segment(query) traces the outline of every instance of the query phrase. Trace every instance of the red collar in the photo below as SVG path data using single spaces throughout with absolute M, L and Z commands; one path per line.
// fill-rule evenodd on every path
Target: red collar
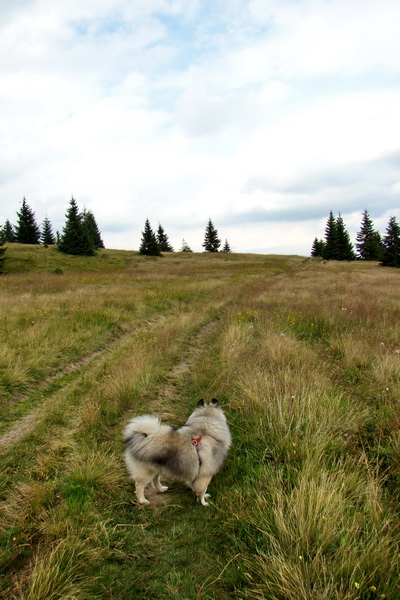
M 198 436 L 200 437 L 191 440 L 192 445 L 194 446 L 197 451 L 198 451 L 200 442 L 201 442 L 203 436 Z

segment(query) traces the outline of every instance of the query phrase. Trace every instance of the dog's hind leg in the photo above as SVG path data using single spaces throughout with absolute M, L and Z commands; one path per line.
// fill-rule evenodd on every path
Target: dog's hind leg
M 206 493 L 209 484 L 211 480 L 212 476 L 207 476 L 203 475 L 198 477 L 192 484 L 192 488 L 196 495 L 198 500 L 202 506 L 208 506 L 206 499 L 210 497 L 210 495 Z
M 168 487 L 167 486 L 163 486 L 160 481 L 160 476 L 159 474 L 155 476 L 152 481 L 154 487 L 158 492 L 162 493 L 167 491 L 168 489 Z

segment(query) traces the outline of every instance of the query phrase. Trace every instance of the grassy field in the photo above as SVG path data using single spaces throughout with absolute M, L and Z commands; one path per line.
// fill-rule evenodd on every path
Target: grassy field
M 59 255 L 54 248 L 11 246 L 7 249 L 6 274 L 0 278 L 0 297 L 2 320 L 0 354 L 1 557 L 2 571 L 0 597 L 15 600 L 348 600 L 400 597 L 400 414 L 399 405 L 400 361 L 400 272 L 370 263 L 325 263 L 293 256 L 170 254 L 156 260 L 132 252 L 106 251 L 87 259 Z M 226 464 L 210 484 L 211 506 L 203 509 L 180 483 L 172 483 L 167 494 L 147 493 L 152 505 L 138 507 L 123 464 L 122 428 L 133 415 L 151 412 L 177 426 L 184 422 L 199 398 L 219 397 L 231 427 L 233 442 Z

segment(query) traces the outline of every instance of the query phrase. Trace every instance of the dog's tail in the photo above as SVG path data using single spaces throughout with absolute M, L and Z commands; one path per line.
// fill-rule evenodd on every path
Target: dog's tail
M 142 416 L 136 417 L 130 421 L 127 425 L 124 430 L 124 437 L 125 441 L 129 440 L 134 434 L 138 433 L 143 435 L 147 437 L 148 436 L 159 432 L 162 427 L 160 419 L 154 416 L 148 415 L 144 415 Z

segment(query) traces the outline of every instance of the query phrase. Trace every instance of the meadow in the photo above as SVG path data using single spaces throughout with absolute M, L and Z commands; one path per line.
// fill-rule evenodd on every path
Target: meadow
M 400 598 L 400 404 L 400 271 L 365 262 L 339 263 L 289 256 L 175 253 L 154 259 L 131 252 L 105 250 L 90 258 L 68 257 L 51 248 L 9 245 L 4 275 L 0 277 L 1 335 L 0 353 L 1 571 L 0 597 L 9 600 L 363 600 Z M 171 483 L 168 494 L 148 493 L 151 506 L 138 506 L 123 463 L 122 428 L 133 415 L 152 412 L 176 426 L 183 423 L 200 398 L 218 397 L 232 430 L 233 444 L 224 467 L 210 484 L 210 507 L 198 506 L 191 492 L 179 483 Z

